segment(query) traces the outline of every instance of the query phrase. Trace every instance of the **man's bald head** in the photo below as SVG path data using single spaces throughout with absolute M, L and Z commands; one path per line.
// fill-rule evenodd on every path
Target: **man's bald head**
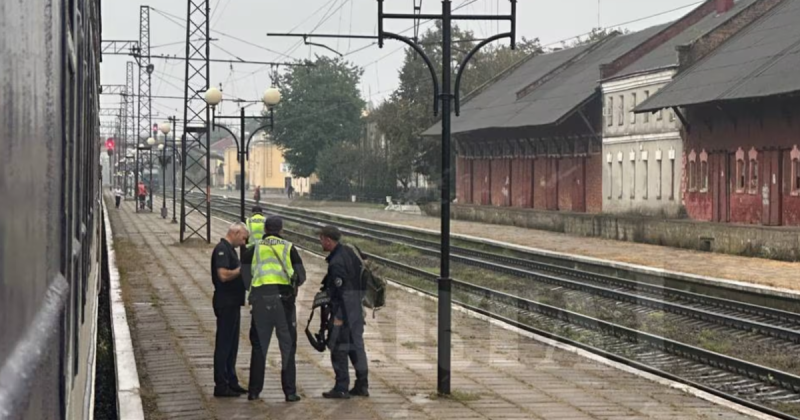
M 249 232 L 246 225 L 241 222 L 236 222 L 231 224 L 226 235 L 226 239 L 230 242 L 232 246 L 241 246 L 246 244 L 249 236 Z

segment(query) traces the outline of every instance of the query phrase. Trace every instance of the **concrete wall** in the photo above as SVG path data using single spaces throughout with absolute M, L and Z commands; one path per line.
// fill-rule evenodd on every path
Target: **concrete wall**
M 577 236 L 594 237 L 683 248 L 749 256 L 756 256 L 791 261 L 800 261 L 800 229 L 722 224 L 673 219 L 662 219 L 604 214 L 588 214 L 468 205 L 457 204 L 452 207 L 451 215 L 455 219 L 513 226 L 564 233 Z M 439 203 L 431 203 L 423 207 L 423 211 L 430 216 L 439 217 Z

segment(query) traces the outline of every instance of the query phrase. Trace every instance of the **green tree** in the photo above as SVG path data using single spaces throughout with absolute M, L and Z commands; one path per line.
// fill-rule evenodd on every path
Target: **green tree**
M 316 165 L 316 172 L 321 182 L 329 188 L 338 189 L 350 187 L 355 183 L 358 178 L 360 167 L 361 152 L 355 144 L 348 142 L 341 143 L 332 143 L 325 147 L 318 155 Z
M 281 103 L 275 108 L 275 128 L 272 140 L 283 149 L 286 161 L 291 165 L 294 175 L 302 177 L 310 176 L 316 169 L 319 154 L 324 150 L 330 150 L 329 146 L 347 142 L 354 142 L 359 138 L 361 131 L 361 115 L 365 104 L 358 89 L 362 72 L 360 68 L 342 59 L 317 56 L 315 60 L 297 61 L 311 66 L 306 67 L 294 66 L 279 78 L 278 84 L 283 96 Z

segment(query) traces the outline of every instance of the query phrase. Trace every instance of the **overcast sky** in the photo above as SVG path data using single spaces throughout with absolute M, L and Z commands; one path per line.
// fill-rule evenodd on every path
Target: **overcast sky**
M 267 61 L 285 61 L 292 58 L 310 58 L 313 54 L 334 55 L 327 50 L 303 45 L 297 38 L 266 37 L 266 32 L 375 34 L 377 26 L 377 0 L 210 0 L 212 10 L 212 37 L 219 39 L 212 44 L 212 58 L 229 59 L 233 55 L 246 60 Z M 598 26 L 610 27 L 622 24 L 628 29 L 635 30 L 676 19 L 701 2 L 692 0 L 518 0 L 517 26 L 520 37 L 540 38 L 544 45 L 559 46 L 561 41 L 583 34 Z M 186 20 L 187 0 L 103 0 L 103 40 L 139 39 L 139 6 L 147 4 L 156 9 L 151 12 L 151 53 L 185 56 L 185 31 L 171 15 Z M 364 99 L 377 104 L 384 100 L 398 84 L 397 74 L 402 64 L 402 44 L 388 40 L 382 50 L 368 40 L 314 39 L 348 55 L 347 59 L 365 68 L 360 91 Z M 211 70 L 211 85 L 222 84 L 226 93 L 245 99 L 257 99 L 270 84 L 268 66 L 214 63 Z M 153 95 L 183 96 L 184 62 L 154 59 L 155 71 L 152 83 Z M 461 7 L 457 13 L 490 14 L 509 12 L 509 0 L 453 0 L 453 8 Z M 102 84 L 125 84 L 125 63 L 133 58 L 122 56 L 105 56 L 101 68 Z M 153 99 L 153 113 L 159 121 L 169 115 L 183 116 L 181 100 Z M 478 37 L 485 37 L 508 29 L 505 23 L 461 22 L 460 26 L 472 29 Z M 412 13 L 414 0 L 385 0 L 385 12 Z M 422 0 L 423 13 L 437 13 L 441 11 L 441 0 Z M 405 21 L 393 21 L 386 24 L 385 30 L 399 32 L 408 29 L 413 23 Z M 117 108 L 120 101 L 118 96 L 103 95 L 103 106 Z M 228 103 L 222 111 L 227 114 L 236 112 L 234 103 Z M 247 40 L 255 46 L 235 40 L 229 36 Z M 433 23 L 422 24 L 422 31 Z

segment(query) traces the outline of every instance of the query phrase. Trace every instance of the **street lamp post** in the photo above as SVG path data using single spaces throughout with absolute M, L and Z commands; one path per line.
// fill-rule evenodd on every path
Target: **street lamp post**
M 159 162 L 161 167 L 162 189 L 162 198 L 161 217 L 165 220 L 167 216 L 166 197 L 166 180 L 165 176 L 166 162 L 166 151 L 164 143 L 158 145 L 158 150 L 162 153 L 159 157 Z
M 148 183 L 149 197 L 149 204 L 148 206 L 151 213 L 153 210 L 153 187 L 152 178 L 153 162 L 152 149 L 156 142 L 155 138 L 151 137 L 147 140 L 148 147 L 149 167 L 149 179 Z
M 245 107 L 240 108 L 240 116 L 214 116 L 214 109 L 222 100 L 222 92 L 212 86 L 205 94 L 205 100 L 211 107 L 212 120 L 211 125 L 212 130 L 220 128 L 228 132 L 234 140 L 237 147 L 237 160 L 240 165 L 241 182 L 240 183 L 240 216 L 243 223 L 246 219 L 245 200 L 246 162 L 249 158 L 249 149 L 250 143 L 254 135 L 260 131 L 269 128 L 271 131 L 274 127 L 274 107 L 281 101 L 281 96 L 280 91 L 276 88 L 272 87 L 266 90 L 262 97 L 262 102 L 268 107 L 269 113 L 269 123 L 262 126 L 251 132 L 245 142 L 245 121 L 248 119 L 257 119 L 261 117 L 245 117 Z M 240 121 L 240 136 L 238 137 L 228 128 L 223 125 L 217 125 L 215 121 L 217 118 L 222 119 L 234 119 L 238 118 Z
M 177 164 L 176 155 L 176 134 L 173 130 L 172 145 L 172 164 L 173 176 L 172 180 L 173 194 L 173 214 L 172 218 L 171 223 L 175 224 L 177 223 L 176 216 L 176 203 L 177 199 L 176 186 L 176 168 Z M 176 118 L 177 117 L 173 116 L 169 118 L 171 125 L 175 125 Z
M 166 203 L 166 162 L 167 164 L 166 155 L 166 147 L 165 147 L 171 128 L 170 122 L 163 122 L 158 127 L 160 132 L 164 134 L 164 143 L 159 145 L 159 149 L 161 152 L 161 173 L 163 189 L 163 196 L 161 214 L 162 218 L 166 218 L 168 213 Z M 174 140 L 173 142 L 173 169 L 174 167 Z M 174 183 L 174 169 L 173 171 L 173 185 Z M 173 210 L 173 221 L 175 220 Z
M 491 42 L 504 38 L 511 38 L 511 48 L 515 49 L 516 25 L 516 0 L 510 0 L 511 10 L 510 15 L 452 15 L 452 0 L 442 0 L 442 13 L 438 15 L 417 13 L 411 14 L 384 13 L 384 0 L 378 0 L 378 44 L 382 49 L 385 38 L 395 39 L 406 44 L 419 54 L 427 66 L 433 80 L 434 88 L 434 115 L 438 114 L 439 99 L 442 104 L 442 129 L 441 230 L 440 277 L 438 281 L 437 388 L 438 393 L 446 395 L 450 394 L 451 373 L 451 284 L 449 263 L 450 255 L 450 187 L 451 171 L 450 166 L 451 144 L 451 105 L 455 103 L 455 114 L 459 116 L 459 89 L 461 78 L 468 62 L 478 50 Z M 455 90 L 451 90 L 452 54 L 452 23 L 457 20 L 467 20 L 510 21 L 510 31 L 492 36 L 478 43 L 466 56 L 458 68 L 455 83 Z M 397 20 L 442 20 L 442 78 L 441 88 L 431 59 L 426 54 L 416 39 L 412 39 L 395 33 L 384 31 L 384 19 Z

